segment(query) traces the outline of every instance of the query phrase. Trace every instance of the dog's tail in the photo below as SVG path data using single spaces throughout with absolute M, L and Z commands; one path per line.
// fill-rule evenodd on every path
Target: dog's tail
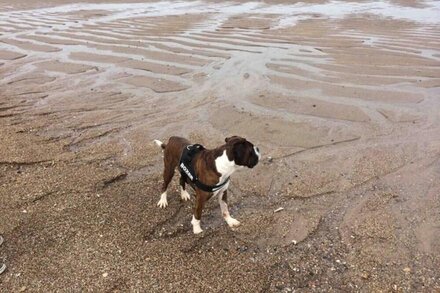
M 154 140 L 154 142 L 155 144 L 163 149 L 167 148 L 166 147 L 166 144 L 165 144 L 162 142 L 158 140 Z

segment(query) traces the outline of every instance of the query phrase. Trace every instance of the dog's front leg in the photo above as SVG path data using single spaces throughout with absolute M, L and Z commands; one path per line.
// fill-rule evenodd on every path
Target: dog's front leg
M 231 217 L 228 209 L 227 200 L 227 190 L 225 190 L 219 192 L 219 202 L 221 210 L 222 215 L 225 220 L 227 223 L 231 228 L 236 227 L 240 225 L 240 222 L 237 220 Z
M 196 234 L 203 232 L 200 225 L 202 212 L 204 205 L 208 197 L 208 194 L 198 189 L 196 189 L 196 203 L 193 216 L 191 223 L 193 227 L 193 233 Z

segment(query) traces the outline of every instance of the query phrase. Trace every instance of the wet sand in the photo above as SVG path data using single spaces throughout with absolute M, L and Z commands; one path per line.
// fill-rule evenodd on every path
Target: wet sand
M 266 2 L 140 2 L 127 4 L 122 1 L 94 3 L 57 0 L 40 2 L 0 1 L 0 232 L 6 240 L 0 249 L 0 257 L 8 264 L 8 270 L 0 276 L 0 285 L 6 292 L 29 291 L 137 291 L 160 292 L 191 291 L 214 292 L 331 292 L 336 291 L 431 292 L 440 291 L 440 110 L 440 5 L 435 1 L 345 2 L 310 1 L 306 3 Z M 243 224 L 232 232 L 221 218 L 217 200 L 210 200 L 202 219 L 203 235 L 193 236 L 190 223 L 193 202 L 181 202 L 176 177 L 169 191 L 169 208 L 158 210 L 162 164 L 161 152 L 152 143 L 153 139 L 165 140 L 171 135 L 182 135 L 212 148 L 234 133 L 258 144 L 264 156 L 257 168 L 233 174 L 229 198 L 232 214 Z

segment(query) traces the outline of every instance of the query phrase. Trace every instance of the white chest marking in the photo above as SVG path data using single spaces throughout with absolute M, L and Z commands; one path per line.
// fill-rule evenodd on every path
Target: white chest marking
M 217 171 L 221 174 L 220 180 L 219 183 L 221 183 L 225 180 L 233 173 L 237 170 L 239 166 L 236 165 L 234 161 L 229 160 L 225 150 L 221 156 L 215 159 L 215 163 Z

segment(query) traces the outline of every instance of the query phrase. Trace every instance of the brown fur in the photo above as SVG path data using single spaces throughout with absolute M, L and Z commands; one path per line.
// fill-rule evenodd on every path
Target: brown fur
M 204 149 L 197 153 L 193 160 L 194 169 L 199 180 L 205 184 L 212 186 L 218 184 L 222 174 L 218 172 L 215 161 L 218 157 L 222 156 L 225 150 L 229 160 L 234 161 L 237 165 L 246 166 L 250 168 L 254 167 L 258 162 L 258 158 L 253 150 L 253 145 L 245 139 L 237 136 L 233 136 L 225 139 L 225 144 L 214 149 Z M 166 191 L 168 186 L 172 179 L 176 168 L 179 164 L 181 155 L 184 148 L 191 144 L 187 139 L 174 136 L 169 138 L 168 143 L 160 145 L 164 150 L 164 171 L 163 175 L 164 181 L 162 187 L 162 193 Z M 200 221 L 203 207 L 206 201 L 211 197 L 213 193 L 203 191 L 198 188 L 187 178 L 180 177 L 180 184 L 184 190 L 187 183 L 191 185 L 196 190 L 196 202 L 194 210 L 194 218 Z M 222 200 L 227 204 L 227 193 L 225 189 L 222 196 Z

